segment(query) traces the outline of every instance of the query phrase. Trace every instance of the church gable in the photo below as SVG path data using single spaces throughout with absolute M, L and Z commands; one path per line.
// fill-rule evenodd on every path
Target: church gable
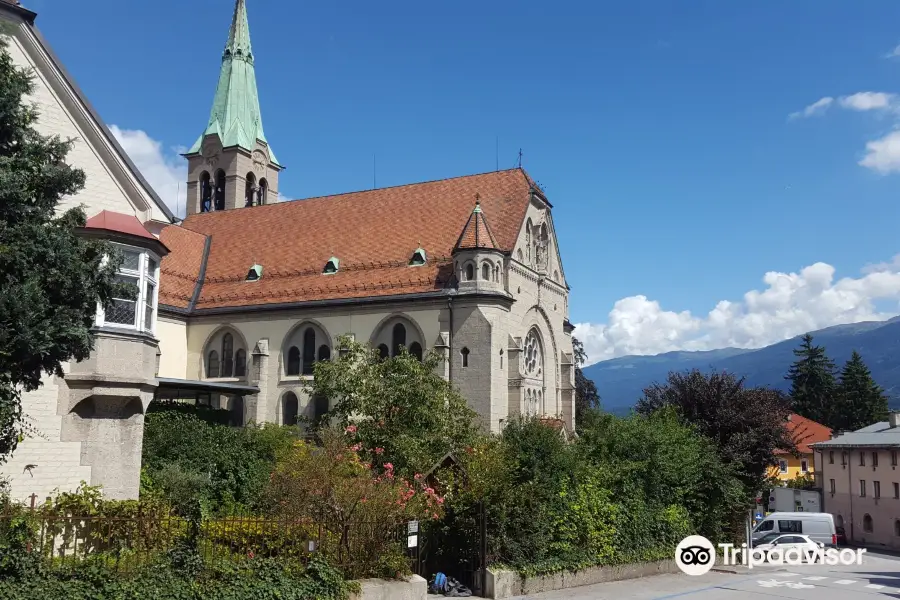
M 559 252 L 551 211 L 552 207 L 540 191 L 536 190 L 519 231 L 513 255 L 516 261 L 541 274 L 561 285 L 565 286 L 565 277 Z
M 67 159 L 70 164 L 86 173 L 86 186 L 75 196 L 64 199 L 59 208 L 64 210 L 83 203 L 89 216 L 104 210 L 134 215 L 142 222 L 170 223 L 173 219 L 172 213 L 146 182 L 85 98 L 33 24 L 34 13 L 0 0 L 0 24 L 12 24 L 8 50 L 15 64 L 34 72 L 32 100 L 40 111 L 36 129 L 46 135 L 55 134 L 64 139 L 71 138 L 74 142 Z

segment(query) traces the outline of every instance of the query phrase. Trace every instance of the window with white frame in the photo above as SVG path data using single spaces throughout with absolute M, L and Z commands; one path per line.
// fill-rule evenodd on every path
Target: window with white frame
M 804 459 L 802 460 L 801 461 L 801 472 L 804 473 L 808 473 L 809 471 L 808 460 Z
M 114 297 L 108 309 L 98 308 L 97 325 L 131 329 L 153 334 L 158 295 L 159 261 L 158 257 L 144 249 L 122 246 L 116 246 L 123 253 L 123 261 L 116 275 L 116 281 L 127 285 L 133 291 L 125 297 L 120 298 Z
M 779 466 L 779 470 L 781 474 L 786 474 L 788 471 L 788 464 L 787 460 L 781 459 L 778 462 Z

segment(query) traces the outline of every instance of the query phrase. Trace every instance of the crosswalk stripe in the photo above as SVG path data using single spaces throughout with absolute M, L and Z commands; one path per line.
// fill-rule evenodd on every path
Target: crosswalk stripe
M 833 582 L 836 584 L 842 585 L 846 585 L 855 583 L 856 580 L 840 580 Z
M 810 576 L 804 578 L 805 580 L 814 581 L 822 581 L 827 579 L 827 577 L 819 576 Z
M 866 588 L 875 589 L 882 589 L 886 586 L 878 584 L 877 584 L 869 584 L 865 586 Z

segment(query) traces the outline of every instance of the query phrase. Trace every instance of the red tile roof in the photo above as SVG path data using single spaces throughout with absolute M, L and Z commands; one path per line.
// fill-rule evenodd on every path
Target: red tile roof
M 161 231 L 160 239 L 171 251 L 160 264 L 161 282 L 159 293 L 159 303 L 180 308 L 188 308 L 195 292 L 202 269 L 207 237 L 203 235 L 178 226 L 168 226 Z
M 161 303 L 185 308 L 186 282 L 199 277 L 200 240 L 207 235 L 211 241 L 202 288 L 194 308 L 203 309 L 436 292 L 445 288 L 452 275 L 452 252 L 472 212 L 472 204 L 478 195 L 482 210 L 491 215 L 490 235 L 499 250 L 511 253 L 523 222 L 531 196 L 532 182 L 522 168 L 422 183 L 224 211 L 191 215 L 180 227 L 170 226 L 163 230 L 163 241 L 170 240 L 170 230 L 189 230 L 201 235 L 172 252 L 162 261 L 161 294 L 167 299 Z M 426 266 L 408 267 L 413 251 L 421 246 L 428 253 Z M 244 281 L 248 270 L 254 264 L 263 265 L 263 278 L 255 282 Z M 321 273 L 331 255 L 340 259 L 339 271 L 331 276 Z
M 147 230 L 139 220 L 135 216 L 106 210 L 102 210 L 101 212 L 87 219 L 85 229 L 95 229 L 131 235 L 150 239 L 155 241 L 157 238 Z
M 497 249 L 497 244 L 487 224 L 485 216 L 480 206 L 480 202 L 476 202 L 476 205 L 464 227 L 456 244 L 454 249 L 474 249 L 478 248 Z
M 803 454 L 811 454 L 812 450 L 809 446 L 809 444 L 825 441 L 831 439 L 832 430 L 821 424 L 799 415 L 793 413 L 789 415 L 789 420 L 786 426 L 799 452 Z M 784 454 L 787 452 L 779 450 L 776 454 Z

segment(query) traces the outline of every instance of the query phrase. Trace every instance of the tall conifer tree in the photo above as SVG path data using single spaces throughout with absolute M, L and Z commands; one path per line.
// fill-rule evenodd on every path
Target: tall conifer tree
M 108 244 L 78 236 L 76 230 L 86 224 L 86 213 L 80 208 L 57 212 L 61 198 L 75 194 L 84 187 L 85 174 L 64 162 L 72 143 L 57 136 L 43 136 L 33 127 L 39 117 L 35 107 L 25 100 L 33 90 L 31 73 L 15 65 L 7 49 L 8 43 L 0 28 L 0 465 L 7 459 L 21 439 L 23 428 L 21 393 L 40 387 L 42 373 L 62 375 L 62 363 L 72 359 L 81 360 L 88 357 L 93 345 L 91 333 L 98 301 L 106 305 L 114 292 L 119 293 L 121 287 L 113 282 L 120 259 Z
M 852 431 L 880 421 L 888 420 L 888 400 L 883 390 L 873 379 L 870 371 L 858 352 L 854 351 L 852 355 L 843 368 L 837 388 L 836 402 L 832 417 L 832 422 L 829 426 L 837 430 Z
M 797 358 L 785 378 L 791 381 L 790 397 L 793 411 L 800 415 L 825 425 L 831 427 L 833 406 L 836 392 L 835 377 L 835 364 L 826 356 L 824 347 L 814 345 L 811 334 L 806 334 L 802 337 L 800 347 L 793 351 Z

